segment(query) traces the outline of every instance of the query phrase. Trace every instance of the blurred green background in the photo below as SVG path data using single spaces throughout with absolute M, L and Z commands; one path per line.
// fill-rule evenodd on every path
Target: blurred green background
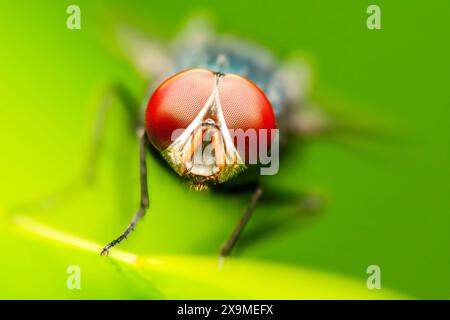
M 148 1 L 78 1 L 0 1 L 0 140 L 2 151 L 0 161 L 0 298 L 144 299 L 149 298 L 272 298 L 392 298 L 395 291 L 411 298 L 450 298 L 450 154 L 449 141 L 450 109 L 450 5 L 448 1 L 258 1 Z M 151 207 L 144 221 L 120 249 L 150 259 L 129 264 L 98 256 L 94 244 L 85 250 L 48 238 L 37 236 L 32 223 L 17 224 L 13 218 L 18 215 L 30 217 L 41 225 L 101 244 L 116 236 L 129 221 L 138 203 L 138 146 L 133 135 L 128 134 L 122 110 L 115 107 L 110 115 L 97 177 L 93 185 L 48 210 L 12 210 L 20 204 L 43 198 L 71 182 L 82 170 L 88 149 L 96 107 L 106 86 L 113 81 L 122 81 L 139 98 L 144 91 L 144 84 L 128 62 L 118 55 L 111 30 L 117 22 L 128 22 L 165 41 L 170 41 L 188 19 L 196 13 L 210 15 L 219 30 L 249 38 L 267 47 L 283 60 L 297 51 L 307 56 L 314 66 L 313 101 L 354 122 L 363 122 L 375 127 L 380 134 L 331 136 L 293 143 L 276 176 L 264 178 L 264 183 L 274 190 L 317 192 L 326 198 L 326 206 L 317 214 L 300 213 L 292 204 L 264 203 L 258 208 L 242 240 L 222 275 L 215 270 L 218 249 L 233 228 L 248 200 L 249 194 L 234 197 L 207 192 L 200 193 L 189 190 L 149 156 L 149 183 Z M 374 293 L 365 288 L 366 267 L 373 264 L 381 266 L 382 289 Z M 373 2 L 382 8 L 382 29 L 374 32 L 366 28 L 366 8 Z M 71 3 L 81 6 L 81 30 L 67 30 L 66 9 Z M 68 265 L 79 265 L 82 273 L 82 290 L 67 290 Z M 264 237 L 259 231 L 269 229 Z

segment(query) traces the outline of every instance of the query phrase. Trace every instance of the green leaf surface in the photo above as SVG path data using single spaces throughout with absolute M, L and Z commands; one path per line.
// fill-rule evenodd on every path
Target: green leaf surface
M 82 262 L 84 266 L 81 272 L 87 267 L 90 271 L 101 265 L 115 268 L 134 285 L 138 288 L 140 293 L 134 298 L 167 299 L 182 299 L 187 296 L 193 299 L 405 299 L 406 297 L 390 290 L 369 290 L 364 282 L 335 274 L 316 271 L 310 269 L 257 261 L 244 258 L 227 258 L 221 261 L 218 257 L 173 255 L 157 256 L 140 256 L 117 249 L 112 251 L 110 257 L 99 257 L 102 246 L 96 243 L 39 223 L 28 217 L 18 216 L 13 219 L 14 227 L 21 233 L 35 238 L 39 241 L 47 241 L 47 245 L 59 247 L 58 251 L 65 250 L 71 253 L 74 249 L 79 250 L 83 253 L 75 256 Z M 71 298 L 86 298 L 84 290 L 78 290 Z M 113 290 L 119 283 L 109 283 L 108 290 Z M 91 285 L 83 278 L 82 289 Z

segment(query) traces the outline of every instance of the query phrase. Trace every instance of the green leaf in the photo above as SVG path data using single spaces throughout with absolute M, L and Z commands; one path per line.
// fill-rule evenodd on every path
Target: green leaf
M 112 250 L 109 257 L 101 257 L 99 253 L 102 247 L 100 244 L 45 225 L 25 216 L 16 216 L 13 221 L 16 229 L 28 236 L 33 236 L 47 241 L 47 246 L 56 245 L 62 250 L 78 249 L 89 254 L 86 258 L 87 268 L 93 269 L 102 262 L 109 260 L 129 278 L 134 278 L 133 282 L 137 282 L 145 293 L 138 298 L 153 298 L 182 299 L 188 297 L 192 299 L 403 299 L 407 297 L 390 290 L 371 290 L 367 289 L 365 282 L 334 274 L 303 268 L 258 261 L 242 258 L 227 258 L 221 262 L 218 257 L 202 256 L 165 255 L 161 256 L 141 256 L 118 249 Z M 76 297 L 81 298 L 83 293 Z

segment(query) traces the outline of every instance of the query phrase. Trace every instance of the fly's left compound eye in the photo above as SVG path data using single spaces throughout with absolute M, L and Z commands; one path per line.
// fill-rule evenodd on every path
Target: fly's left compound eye
M 175 130 L 187 128 L 208 100 L 214 85 L 214 74 L 207 70 L 197 69 L 180 72 L 165 80 L 154 92 L 148 103 L 146 113 L 146 127 L 149 138 L 158 150 L 163 151 L 172 143 L 172 135 Z
M 156 89 L 148 104 L 146 114 L 146 127 L 149 138 L 156 148 L 160 150 L 175 170 L 182 175 L 187 174 L 215 179 L 219 182 L 223 182 L 233 175 L 231 171 L 236 171 L 239 166 L 248 162 L 249 143 L 261 144 L 259 131 L 267 131 L 262 137 L 268 140 L 263 144 L 268 148 L 270 144 L 270 130 L 276 128 L 275 117 L 270 103 L 262 91 L 251 81 L 239 76 L 230 74 L 222 75 L 203 69 L 193 69 L 181 72 L 168 79 Z M 212 147 L 210 154 L 202 157 L 200 163 L 194 161 L 194 152 L 205 149 L 205 137 L 209 137 Z M 245 147 L 238 146 L 239 137 L 232 133 L 244 133 Z M 174 140 L 174 132 L 179 129 L 185 129 L 182 134 Z M 255 137 L 253 141 L 249 142 L 248 136 Z

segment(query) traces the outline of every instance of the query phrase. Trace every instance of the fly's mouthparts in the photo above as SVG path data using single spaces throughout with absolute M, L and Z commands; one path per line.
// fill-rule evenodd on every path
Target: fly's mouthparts
M 173 142 L 162 154 L 178 174 L 191 179 L 194 184 L 222 183 L 246 168 L 234 144 L 224 118 L 219 97 L 219 87 L 221 74 L 216 74 L 215 81 L 211 95 L 196 117 L 186 129 Z

